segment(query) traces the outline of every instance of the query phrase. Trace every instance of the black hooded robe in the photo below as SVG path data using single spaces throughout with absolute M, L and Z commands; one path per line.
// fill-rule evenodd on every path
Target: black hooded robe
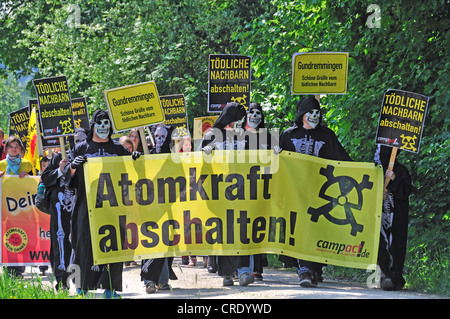
M 308 112 L 314 109 L 320 110 L 320 106 L 317 100 L 313 97 L 307 97 L 301 99 L 297 104 L 297 115 L 295 121 L 295 125 L 285 130 L 280 136 L 280 148 L 284 151 L 290 151 L 332 160 L 352 161 L 351 157 L 347 153 L 338 140 L 334 132 L 328 128 L 320 125 L 320 123 L 313 129 L 307 129 L 303 128 L 303 115 Z M 303 260 L 299 260 L 286 256 L 280 256 L 280 260 L 285 263 L 286 267 L 306 267 L 315 272 L 321 273 L 322 264 Z
M 387 199 L 383 201 L 381 231 L 378 258 L 378 263 L 383 274 L 382 279 L 387 277 L 391 279 L 393 283 L 392 289 L 402 289 L 405 284 L 403 276 L 403 271 L 406 253 L 407 239 L 409 216 L 409 195 L 411 194 L 413 187 L 408 169 L 397 160 L 394 165 L 393 171 L 395 175 L 395 180 L 390 180 L 387 186 L 388 194 Z M 385 173 L 389 163 L 392 148 L 383 146 L 380 146 L 381 150 L 379 153 L 379 160 L 376 159 L 377 164 L 381 164 Z
M 67 271 L 70 264 L 72 255 L 71 230 L 71 220 L 75 201 L 76 203 L 76 190 L 71 188 L 63 187 L 60 184 L 62 173 L 59 173 L 59 164 L 62 159 L 61 153 L 58 153 L 53 156 L 51 161 L 41 176 L 41 182 L 45 185 L 47 194 L 49 201 L 50 225 L 50 239 L 51 243 L 50 254 L 50 261 L 57 283 L 56 287 L 58 290 L 60 285 L 67 288 L 67 279 L 69 275 Z
M 74 259 L 73 263 L 79 266 L 80 270 L 80 288 L 83 290 L 93 290 L 100 288 L 107 290 L 122 291 L 122 278 L 123 264 L 122 262 L 103 265 L 94 265 L 87 203 L 84 174 L 84 166 L 78 167 L 73 177 L 71 174 L 70 163 L 65 166 L 61 184 L 70 188 L 76 188 L 78 194 L 74 210 L 72 216 L 72 245 L 74 252 Z M 130 152 L 122 145 L 114 141 L 110 138 L 112 133 L 112 126 L 110 126 L 109 139 L 107 142 L 96 142 L 92 140 L 95 123 L 103 119 L 109 119 L 107 112 L 99 109 L 94 112 L 91 121 L 91 128 L 87 139 L 75 146 L 71 153 L 74 160 L 77 156 L 96 157 L 102 157 L 130 155 Z
M 241 120 L 246 114 L 245 108 L 241 105 L 235 102 L 231 102 L 226 105 L 221 114 L 210 130 L 205 134 L 201 144 L 202 150 L 206 147 L 210 147 L 214 150 L 243 150 L 248 149 L 248 141 L 245 137 L 245 134 L 242 135 L 238 132 L 224 129 L 229 124 Z M 240 267 L 247 265 L 248 267 L 248 257 L 243 262 L 241 256 L 217 256 L 217 263 L 218 275 L 224 277 L 233 276 L 234 272 Z M 209 256 L 209 258 L 216 258 L 216 256 Z
M 176 280 L 178 279 L 172 268 L 173 257 L 167 257 L 165 258 L 160 258 L 146 259 L 142 260 L 141 267 L 141 281 L 151 281 L 157 284 L 166 284 L 159 282 L 165 263 L 167 263 L 169 270 L 169 280 Z M 161 145 L 154 145 L 152 150 L 149 152 L 152 154 L 167 153 L 171 152 L 170 148 L 172 140 L 171 139 L 172 134 L 175 128 L 171 126 L 161 124 L 160 126 L 162 126 L 166 129 L 167 133 L 164 140 Z M 156 132 L 156 126 L 155 129 Z

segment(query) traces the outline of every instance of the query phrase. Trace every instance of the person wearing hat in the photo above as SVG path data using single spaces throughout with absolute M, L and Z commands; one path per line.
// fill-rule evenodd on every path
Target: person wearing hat
M 293 126 L 281 132 L 279 145 L 280 151 L 285 150 L 332 160 L 352 161 L 351 157 L 347 153 L 338 140 L 334 132 L 325 126 L 321 125 L 322 119 L 321 109 L 318 101 L 312 95 L 301 99 L 297 103 L 297 114 Z M 280 256 L 280 260 L 284 262 L 287 267 L 298 267 L 298 273 L 301 287 L 313 287 L 317 286 L 317 282 L 321 280 L 322 264 L 304 260 L 297 260 L 291 257 L 284 256 Z
M 78 194 L 72 216 L 72 244 L 74 252 L 74 263 L 80 267 L 81 276 L 80 280 L 81 286 L 76 288 L 78 294 L 86 294 L 88 290 L 94 290 L 100 287 L 105 289 L 104 298 L 121 298 L 115 291 L 122 291 L 122 278 L 123 262 L 113 263 L 106 265 L 94 265 L 93 260 L 91 238 L 89 223 L 87 201 L 85 187 L 83 164 L 91 157 L 101 157 L 130 155 L 130 152 L 121 144 L 112 140 L 111 136 L 113 132 L 113 128 L 107 112 L 97 109 L 94 113 L 91 120 L 90 130 L 86 140 L 76 145 L 71 154 L 73 159 L 64 167 L 62 179 L 62 185 L 71 188 L 76 188 Z
M 201 145 L 202 151 L 210 155 L 213 150 L 239 150 L 248 149 L 247 141 L 245 138 L 243 127 L 246 117 L 246 111 L 243 105 L 235 102 L 228 102 L 221 114 L 212 127 L 204 136 Z M 223 286 L 233 286 L 233 276 L 239 266 L 240 260 L 239 256 L 208 256 L 208 272 L 213 273 L 218 271 L 219 276 L 223 277 Z

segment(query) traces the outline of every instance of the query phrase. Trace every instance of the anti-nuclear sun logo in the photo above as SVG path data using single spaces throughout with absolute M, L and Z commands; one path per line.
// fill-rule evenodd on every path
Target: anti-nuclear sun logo
M 311 215 L 311 221 L 316 222 L 318 221 L 319 217 L 323 215 L 329 221 L 337 225 L 351 225 L 351 235 L 356 236 L 358 232 L 362 232 L 364 227 L 362 224 L 358 224 L 353 213 L 353 209 L 361 210 L 363 203 L 363 196 L 362 191 L 365 189 L 372 189 L 374 183 L 369 181 L 369 175 L 364 175 L 360 184 L 350 176 L 334 176 L 334 167 L 328 164 L 327 168 L 320 168 L 320 174 L 326 177 L 327 181 L 322 186 L 319 192 L 319 197 L 330 202 L 318 208 L 309 207 L 307 213 Z M 334 216 L 342 214 L 342 209 L 337 208 L 343 207 L 345 214 L 345 218 L 340 218 Z M 334 187 L 334 194 L 332 190 Z M 340 194 L 336 196 L 337 193 L 341 193 Z

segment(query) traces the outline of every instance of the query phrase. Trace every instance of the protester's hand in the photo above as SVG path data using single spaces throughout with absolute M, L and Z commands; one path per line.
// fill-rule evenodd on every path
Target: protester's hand
M 386 173 L 386 178 L 389 178 L 390 180 L 394 180 L 396 176 L 394 172 L 391 170 L 387 170 Z
M 205 154 L 209 155 L 211 154 L 213 149 L 212 146 L 208 145 L 204 147 L 203 146 L 202 151 L 206 153 Z
M 19 174 L 19 178 L 25 178 L 23 177 L 28 176 L 30 175 L 26 172 L 22 172 Z
M 87 157 L 83 155 L 79 155 L 81 156 L 77 156 L 71 163 L 70 166 L 71 169 L 77 169 L 78 167 L 82 167 L 85 162 L 87 161 Z
M 279 155 L 282 151 L 282 148 L 277 145 L 275 146 L 274 146 L 273 150 L 275 155 Z
M 137 160 L 142 154 L 141 152 L 137 151 L 133 151 L 131 155 L 133 160 Z

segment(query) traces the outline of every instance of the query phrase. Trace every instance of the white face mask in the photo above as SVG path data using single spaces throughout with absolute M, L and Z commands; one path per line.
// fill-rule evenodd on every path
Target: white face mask
M 109 135 L 111 124 L 109 120 L 110 119 L 104 119 L 97 121 L 94 125 L 94 129 L 97 136 L 101 139 L 106 139 L 110 136 Z
M 310 127 L 313 129 L 319 124 L 320 118 L 321 113 L 320 110 L 314 109 L 306 113 L 306 120 Z
M 243 128 L 244 122 L 246 118 L 245 115 L 241 120 L 237 121 L 235 121 L 234 129 L 235 131 L 239 131 Z
M 262 120 L 262 114 L 260 110 L 255 108 L 253 108 L 247 115 L 247 122 L 250 127 L 255 129 L 258 127 Z

